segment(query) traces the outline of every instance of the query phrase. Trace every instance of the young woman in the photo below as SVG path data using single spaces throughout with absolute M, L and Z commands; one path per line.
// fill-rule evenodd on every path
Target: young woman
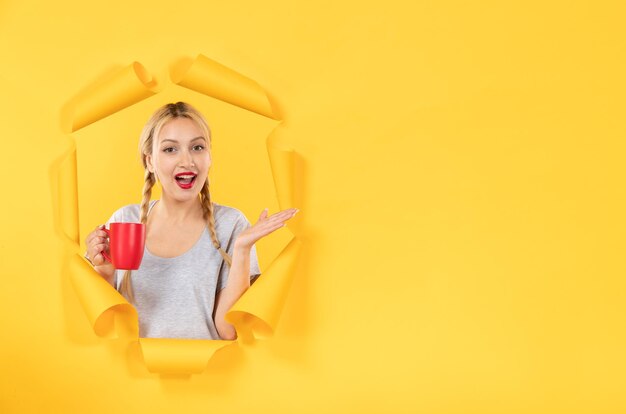
M 87 250 L 85 256 L 92 264 L 95 270 L 126 297 L 136 307 L 139 317 L 139 337 L 211 339 L 236 339 L 235 328 L 224 319 L 225 314 L 260 274 L 254 243 L 263 237 L 280 228 L 297 213 L 298 209 L 290 209 L 268 216 L 267 208 L 261 213 L 257 222 L 252 226 L 239 210 L 212 202 L 209 191 L 208 172 L 211 165 L 210 147 L 211 141 L 209 128 L 203 116 L 189 104 L 179 102 L 163 106 L 154 113 L 145 126 L 140 139 L 140 155 L 145 171 L 142 204 L 127 205 L 117 210 L 105 225 L 114 222 L 141 222 L 146 224 L 146 244 L 140 269 L 132 271 L 117 270 L 102 255 L 103 250 L 108 250 L 107 235 L 100 225 L 86 237 Z M 152 188 L 157 181 L 163 186 L 161 200 L 150 200 Z

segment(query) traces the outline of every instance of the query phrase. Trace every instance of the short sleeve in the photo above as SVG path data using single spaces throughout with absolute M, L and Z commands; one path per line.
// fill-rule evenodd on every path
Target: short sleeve
M 235 223 L 233 230 L 225 250 L 231 258 L 234 250 L 234 244 L 236 239 L 241 232 L 251 226 L 250 222 L 246 218 L 242 213 Z M 250 269 L 249 271 L 251 284 L 261 275 L 258 260 L 255 244 L 253 245 L 250 252 Z M 228 274 L 230 269 L 228 265 L 224 262 L 221 268 L 217 288 L 218 292 L 227 285 Z
M 115 222 L 117 222 L 116 216 L 115 213 L 106 221 L 105 226 L 108 229 L 110 229 L 110 223 Z

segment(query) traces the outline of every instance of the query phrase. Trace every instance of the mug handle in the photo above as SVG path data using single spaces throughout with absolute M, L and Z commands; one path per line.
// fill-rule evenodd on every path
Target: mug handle
M 112 260 L 110 256 L 103 250 L 102 249 L 101 253 L 111 264 L 112 262 Z M 108 237 L 110 238 L 110 230 L 105 227 L 103 227 L 102 230 L 106 232 Z

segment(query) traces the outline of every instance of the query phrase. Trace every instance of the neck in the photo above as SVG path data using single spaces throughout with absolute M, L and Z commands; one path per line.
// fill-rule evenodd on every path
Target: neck
M 160 219 L 162 219 L 171 224 L 183 223 L 187 221 L 201 219 L 203 218 L 203 209 L 199 198 L 186 201 L 180 201 L 169 198 L 165 195 L 163 195 L 153 208 Z

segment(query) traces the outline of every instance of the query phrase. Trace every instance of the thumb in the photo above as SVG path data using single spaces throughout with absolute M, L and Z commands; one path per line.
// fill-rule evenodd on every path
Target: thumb
M 261 213 L 259 217 L 259 221 L 260 220 L 267 218 L 268 212 L 268 208 L 265 208 Z

